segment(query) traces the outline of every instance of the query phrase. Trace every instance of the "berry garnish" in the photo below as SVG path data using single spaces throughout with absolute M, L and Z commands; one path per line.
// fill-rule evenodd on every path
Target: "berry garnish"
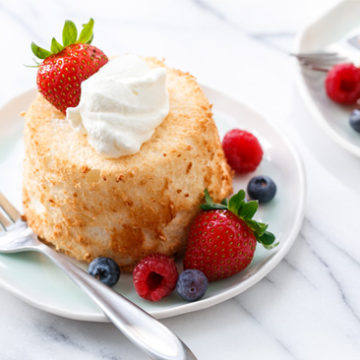
M 178 294 L 185 300 L 191 302 L 196 301 L 203 297 L 206 291 L 208 286 L 208 282 L 207 278 L 203 272 L 199 270 L 195 269 L 187 269 L 181 273 L 177 282 L 176 289 Z
M 109 286 L 114 286 L 118 282 L 120 275 L 120 271 L 119 267 L 115 261 L 110 258 L 104 257 L 98 257 L 93 260 L 90 264 L 88 269 L 88 273 L 96 278 L 105 284 Z
M 133 280 L 135 288 L 139 296 L 151 301 L 158 301 L 170 294 L 175 289 L 178 276 L 178 272 L 174 260 L 167 256 L 159 254 L 154 254 L 142 259 L 133 270 Z
M 81 89 L 80 83 L 98 71 L 102 66 L 108 62 L 107 56 L 100 50 L 90 44 L 93 38 L 93 32 L 94 20 L 90 19 L 88 23 L 84 24 L 79 36 L 75 25 L 72 21 L 66 20 L 64 26 L 62 35 L 64 44 L 60 44 L 54 37 L 52 39 L 50 52 L 32 43 L 31 48 L 34 54 L 39 58 L 44 60 L 39 65 L 37 76 L 37 85 L 39 90 L 46 99 L 59 110 L 65 113 L 67 108 L 77 106 L 80 100 Z
M 352 111 L 349 118 L 349 123 L 352 128 L 356 131 L 360 133 L 360 109 L 356 109 Z
M 247 188 L 247 192 L 251 199 L 257 200 L 261 203 L 265 203 L 271 201 L 274 197 L 276 193 L 277 189 L 275 182 L 271 178 L 267 176 L 255 176 L 249 181 Z
M 236 172 L 241 173 L 247 173 L 255 170 L 260 163 L 263 155 L 263 151 L 260 144 L 258 140 L 254 135 L 247 131 L 238 129 L 233 129 L 226 133 L 223 139 L 222 144 L 227 160 L 229 164 Z
M 343 104 L 352 104 L 356 102 L 356 100 L 360 98 L 360 69 L 352 64 L 350 63 L 344 63 L 333 66 L 327 74 L 325 82 L 325 86 L 327 94 L 329 98 L 336 102 Z
M 184 259 L 184 269 L 197 269 L 203 272 L 207 277 L 209 281 L 212 281 L 229 277 L 239 272 L 247 267 L 252 260 L 257 242 L 262 243 L 265 248 L 270 249 L 278 245 L 278 243 L 274 243 L 275 237 L 272 233 L 267 231 L 268 225 L 255 221 L 253 217 L 258 207 L 258 201 L 245 201 L 245 191 L 241 190 L 230 198 L 229 201 L 225 200 L 220 204 L 214 203 L 206 189 L 205 192 L 205 204 L 200 206 L 204 211 L 197 216 L 190 227 L 187 247 Z

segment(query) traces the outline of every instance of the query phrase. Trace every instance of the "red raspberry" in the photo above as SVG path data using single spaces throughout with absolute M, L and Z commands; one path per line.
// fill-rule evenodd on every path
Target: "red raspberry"
M 360 98 L 360 69 L 350 63 L 342 63 L 334 66 L 328 73 L 326 77 L 325 84 L 326 91 L 329 98 L 336 102 L 343 104 L 352 104 L 356 102 L 356 100 Z
M 162 254 L 154 254 L 142 259 L 133 270 L 133 280 L 135 288 L 139 296 L 151 301 L 158 301 L 170 294 L 175 289 L 178 277 L 178 272 L 174 260 Z
M 255 170 L 261 161 L 263 155 L 263 151 L 259 142 L 255 136 L 249 132 L 243 130 L 237 129 L 233 129 L 226 133 L 223 139 L 222 145 L 228 162 L 233 169 L 239 173 L 245 173 L 250 172 Z

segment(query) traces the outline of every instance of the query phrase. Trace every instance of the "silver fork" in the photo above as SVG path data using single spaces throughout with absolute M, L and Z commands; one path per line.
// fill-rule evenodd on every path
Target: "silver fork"
M 20 214 L 12 204 L 0 192 L 0 225 L 4 231 L 0 235 L 0 253 L 12 253 L 26 251 L 36 251 L 45 255 L 60 268 L 78 285 L 82 288 L 97 305 L 101 308 L 104 313 L 123 334 L 131 341 L 149 355 L 150 358 L 157 360 L 196 360 L 196 358 L 189 348 L 175 335 L 166 327 L 136 305 L 127 299 L 85 272 L 68 260 L 66 256 L 58 253 L 38 240 L 37 236 L 34 233 L 21 218 Z
M 302 65 L 313 70 L 328 72 L 331 67 L 339 63 L 348 62 L 354 63 L 355 65 L 359 65 L 360 53 L 360 34 L 354 33 L 327 46 L 325 51 L 319 51 L 304 53 L 292 53 L 289 55 L 295 56 L 299 61 Z
M 302 65 L 316 71 L 322 71 L 326 72 L 330 70 L 332 66 L 336 65 L 336 64 L 351 61 L 348 57 L 341 55 L 336 52 L 313 52 L 309 53 L 290 53 L 290 55 L 296 57 Z

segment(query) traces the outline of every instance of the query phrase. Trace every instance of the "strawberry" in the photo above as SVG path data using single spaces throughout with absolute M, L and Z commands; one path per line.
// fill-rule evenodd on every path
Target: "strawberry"
M 205 190 L 205 204 L 200 206 L 204 211 L 197 216 L 190 227 L 187 247 L 183 261 L 185 269 L 197 269 L 203 272 L 207 277 L 209 281 L 213 281 L 229 277 L 239 272 L 244 269 L 251 263 L 255 250 L 257 241 L 262 243 L 265 248 L 270 249 L 278 245 L 278 243 L 274 244 L 275 236 L 266 230 L 268 225 L 256 221 L 252 219 L 258 207 L 258 201 L 245 201 L 245 191 L 241 190 L 229 199 L 229 201 L 225 200 L 220 204 L 214 203 L 211 198 L 207 190 Z
M 37 85 L 39 90 L 45 98 L 59 110 L 65 113 L 67 108 L 77 106 L 80 100 L 81 89 L 80 83 L 98 71 L 102 66 L 108 62 L 107 56 L 100 50 L 90 44 L 93 38 L 93 32 L 94 20 L 90 19 L 88 23 L 83 25 L 83 28 L 78 38 L 76 27 L 74 23 L 68 20 L 65 23 L 63 30 L 63 46 L 53 37 L 51 44 L 51 51 L 46 50 L 38 46 L 34 43 L 31 44 L 32 51 L 37 57 L 44 60 L 39 65 L 37 76 Z

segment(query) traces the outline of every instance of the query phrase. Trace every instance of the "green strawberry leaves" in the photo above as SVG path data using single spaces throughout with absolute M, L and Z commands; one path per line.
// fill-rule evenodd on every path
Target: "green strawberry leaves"
M 232 196 L 229 200 L 225 199 L 219 204 L 214 202 L 209 194 L 208 190 L 205 188 L 205 204 L 200 205 L 201 209 L 206 211 L 211 210 L 228 210 L 240 218 L 250 227 L 254 234 L 258 242 L 262 244 L 266 249 L 271 249 L 277 246 L 279 243 L 274 243 L 276 237 L 271 232 L 267 231 L 268 225 L 257 221 L 253 219 L 253 215 L 254 216 L 258 208 L 258 201 L 245 201 L 245 191 L 241 190 L 236 194 Z
M 277 246 L 280 243 L 274 243 L 275 239 L 275 235 L 268 231 L 265 231 L 262 236 L 261 235 L 258 241 L 261 242 L 266 249 L 271 249 Z
M 258 202 L 256 201 L 250 201 L 248 202 L 244 202 L 244 204 L 242 204 L 239 211 L 238 212 L 238 216 L 246 220 L 248 219 L 252 219 L 258 209 Z
M 52 39 L 51 46 L 51 53 L 57 53 L 63 50 L 64 47 L 53 37 Z
M 93 38 L 93 34 L 94 20 L 91 18 L 88 23 L 82 25 L 83 27 L 80 33 L 79 37 L 77 41 L 79 43 L 91 43 L 91 42 Z
M 236 215 L 239 216 L 239 214 L 238 212 L 240 211 L 245 198 L 245 192 L 244 190 L 240 190 L 240 191 L 229 199 L 228 204 L 228 210 L 232 212 Z
M 44 49 L 32 42 L 31 47 L 33 54 L 40 59 L 45 59 L 50 56 L 58 53 L 62 51 L 66 47 L 73 44 L 78 43 L 83 43 L 90 44 L 93 39 L 93 35 L 94 19 L 91 18 L 88 23 L 82 25 L 82 29 L 78 38 L 78 31 L 75 24 L 71 20 L 66 20 L 63 29 L 62 34 L 62 38 L 63 44 L 60 44 L 53 36 L 51 43 L 50 51 Z
M 34 54 L 40 59 L 44 59 L 52 54 L 51 53 L 51 52 L 42 48 L 38 46 L 33 42 L 31 44 L 31 48 Z
M 72 21 L 68 20 L 66 20 L 64 25 L 62 35 L 63 43 L 64 47 L 65 47 L 76 42 L 77 38 L 77 30 L 76 26 Z
M 207 189 L 205 189 L 205 204 L 201 204 L 200 207 L 203 210 L 213 210 L 217 209 L 224 210 L 228 209 L 227 205 L 222 203 L 220 204 L 214 203 Z

